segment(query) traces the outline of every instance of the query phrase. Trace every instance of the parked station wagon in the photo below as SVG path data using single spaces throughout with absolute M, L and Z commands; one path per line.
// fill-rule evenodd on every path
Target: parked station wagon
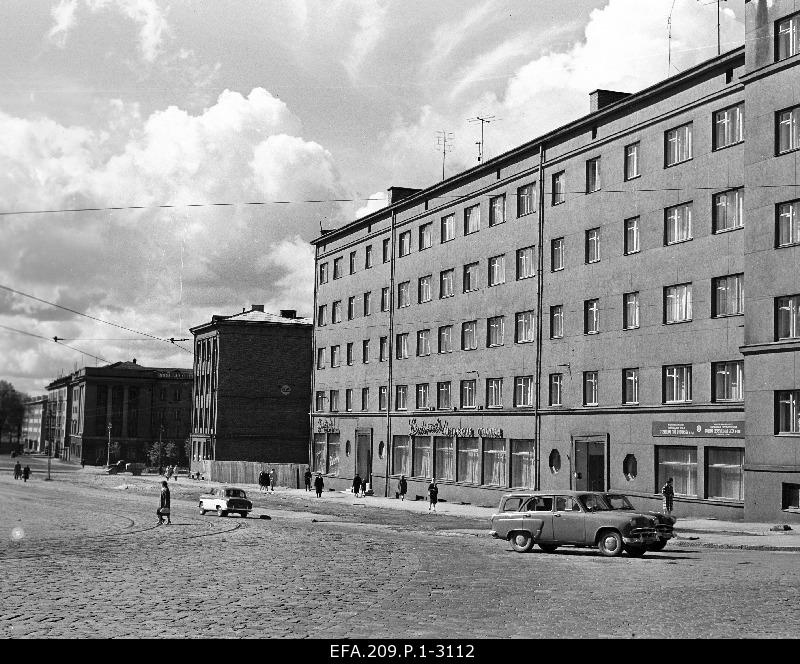
M 241 489 L 233 487 L 219 487 L 211 490 L 208 494 L 204 494 L 200 496 L 199 508 L 201 515 L 205 515 L 209 511 L 216 511 L 219 516 L 224 517 L 231 513 L 237 513 L 245 518 L 252 509 L 252 502 L 248 499 L 245 491 Z
M 657 522 L 653 515 L 614 509 L 609 503 L 603 493 L 576 491 L 538 491 L 534 492 L 517 492 L 505 495 L 501 499 L 498 512 L 491 517 L 491 537 L 510 541 L 514 550 L 522 553 L 530 551 L 536 543 L 544 552 L 553 552 L 560 546 L 596 547 L 604 556 L 619 556 L 624 549 L 630 556 L 640 557 L 659 540 L 656 528 Z
M 677 520 L 676 517 L 648 510 L 647 514 L 656 520 L 656 528 L 658 539 L 656 542 L 648 545 L 647 549 L 653 551 L 658 551 L 663 550 L 669 540 L 674 537 L 674 526 Z M 604 496 L 612 509 L 633 512 L 637 511 L 626 495 L 617 493 L 605 493 Z

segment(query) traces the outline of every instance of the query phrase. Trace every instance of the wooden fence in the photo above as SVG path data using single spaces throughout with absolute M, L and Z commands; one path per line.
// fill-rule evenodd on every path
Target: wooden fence
M 308 464 L 280 463 L 272 464 L 261 462 L 229 461 L 202 461 L 202 468 L 197 468 L 198 462 L 193 462 L 193 470 L 198 469 L 207 480 L 231 484 L 258 484 L 258 475 L 263 470 L 268 471 L 275 470 L 275 484 L 280 487 L 297 488 L 304 488 L 304 472 L 309 468 Z

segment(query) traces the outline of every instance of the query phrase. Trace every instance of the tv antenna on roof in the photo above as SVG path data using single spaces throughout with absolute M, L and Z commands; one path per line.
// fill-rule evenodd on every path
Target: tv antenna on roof
M 478 163 L 482 162 L 485 150 L 484 135 L 484 125 L 491 122 L 496 119 L 494 115 L 488 115 L 484 117 L 478 116 L 468 119 L 469 123 L 481 122 L 481 137 L 480 142 L 477 143 L 479 147 L 478 150 Z
M 453 149 L 453 145 L 454 137 L 453 133 L 445 130 L 436 131 L 437 141 L 436 145 L 437 149 L 441 148 L 442 156 L 442 180 L 445 180 L 445 166 L 446 154 Z

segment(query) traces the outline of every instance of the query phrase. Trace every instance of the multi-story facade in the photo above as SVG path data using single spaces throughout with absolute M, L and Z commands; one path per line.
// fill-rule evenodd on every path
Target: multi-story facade
M 210 322 L 191 328 L 194 339 L 194 372 L 191 463 L 193 471 L 208 472 L 206 467 L 210 461 L 259 461 L 271 463 L 305 463 L 307 458 L 311 369 L 312 319 L 297 317 L 295 310 L 281 310 L 280 315 L 264 312 L 264 305 L 253 305 L 249 311 L 229 316 L 214 315 Z
M 43 453 L 46 451 L 45 435 L 47 431 L 46 426 L 47 404 L 47 395 L 39 397 L 33 398 L 25 403 L 24 418 L 21 433 L 21 438 L 24 449 L 30 452 Z
M 72 455 L 67 434 L 70 405 L 70 392 L 69 388 L 70 376 L 61 376 L 47 385 L 47 408 L 45 446 L 45 451 L 54 457 L 69 460 Z
M 747 2 L 747 44 L 635 94 L 599 90 L 592 93 L 590 114 L 465 172 L 423 190 L 390 188 L 389 206 L 316 239 L 314 362 L 310 462 L 330 478 L 325 484 L 346 488 L 355 472 L 370 478 L 376 492 L 389 495 L 401 473 L 409 477 L 409 493 L 423 496 L 432 476 L 442 482 L 441 498 L 491 504 L 509 487 L 612 489 L 635 495 L 642 506 L 656 507 L 666 478 L 675 478 L 677 514 L 798 519 L 797 488 L 800 483 L 800 213 L 797 169 L 800 144 L 800 16 L 794 2 Z
M 119 458 L 134 462 L 147 462 L 147 452 L 154 442 L 174 443 L 186 450 L 190 433 L 192 369 L 182 368 L 154 368 L 141 366 L 135 359 L 130 362 L 119 362 L 101 367 L 85 367 L 67 377 L 68 416 L 66 435 L 71 458 L 75 461 L 83 460 L 87 463 L 102 464 L 107 462 L 109 442 L 119 444 Z

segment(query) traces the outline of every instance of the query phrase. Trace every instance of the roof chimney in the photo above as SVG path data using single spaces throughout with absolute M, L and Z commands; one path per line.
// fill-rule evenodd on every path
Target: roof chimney
M 280 310 L 280 316 L 284 318 L 290 318 L 292 319 L 297 318 L 296 314 L 296 310 L 293 310 L 284 309 Z
M 262 304 L 259 305 L 253 304 L 251 306 L 251 311 L 265 312 L 264 311 L 264 305 Z
M 622 92 L 600 89 L 590 92 L 590 112 L 592 113 L 623 99 L 631 95 L 631 93 Z
M 420 191 L 421 189 L 402 187 L 394 186 L 388 188 L 387 192 L 388 194 L 388 205 L 391 205 Z

